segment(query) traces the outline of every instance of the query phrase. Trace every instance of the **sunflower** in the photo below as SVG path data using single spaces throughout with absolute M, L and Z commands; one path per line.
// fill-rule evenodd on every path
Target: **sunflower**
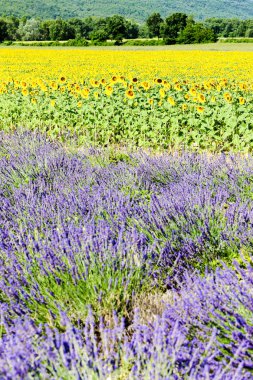
M 28 96 L 29 93 L 27 89 L 25 87 L 22 91 L 22 95 L 24 96 Z
M 247 84 L 243 83 L 241 83 L 240 82 L 239 87 L 241 90 L 246 90 L 247 88 Z
M 60 77 L 60 82 L 63 83 L 66 81 L 66 78 L 63 76 Z
M 113 83 L 117 83 L 118 81 L 118 80 L 117 76 L 113 76 L 111 79 L 112 84 Z
M 189 91 L 190 95 L 195 96 L 196 94 L 197 93 L 195 88 L 193 86 Z
M 150 86 L 149 82 L 145 81 L 141 83 L 141 86 L 146 90 L 147 90 L 151 87 Z
M 204 84 L 204 88 L 208 90 L 211 89 L 212 86 L 210 82 L 205 82 Z
M 197 111 L 197 112 L 202 113 L 204 112 L 204 107 L 202 106 L 198 106 L 196 107 Z
M 36 104 L 37 102 L 38 101 L 34 98 L 32 98 L 31 101 L 32 104 Z
M 133 83 L 137 83 L 138 82 L 138 78 L 134 77 L 133 79 L 132 77 L 132 81 Z
M 166 94 L 165 90 L 164 89 L 160 89 L 159 92 L 161 98 L 164 98 Z
M 48 90 L 47 86 L 44 84 L 42 86 L 41 84 L 41 89 L 43 92 L 47 92 Z
M 80 100 L 77 104 L 77 107 L 80 108 L 82 107 L 82 102 Z
M 81 96 L 84 98 L 88 98 L 90 90 L 88 88 L 84 88 L 81 92 Z
M 81 87 L 78 85 L 75 86 L 75 91 L 78 93 L 82 92 L 81 91 Z
M 132 99 L 136 96 L 135 95 L 133 91 L 131 90 L 127 90 L 125 94 L 127 98 Z
M 54 82 L 51 82 L 50 86 L 53 90 L 57 90 L 58 88 L 58 87 L 57 83 L 53 81 Z
M 182 110 L 185 111 L 189 108 L 188 107 L 187 104 L 183 103 L 185 104 L 182 104 Z
M 56 101 L 55 100 L 51 100 L 50 103 L 51 106 L 54 107 L 55 107 Z
M 200 94 L 202 93 L 198 94 L 198 96 L 197 97 L 199 102 L 201 103 L 205 103 L 206 102 L 206 98 L 205 98 L 204 94 Z
M 178 83 L 176 83 L 174 87 L 175 90 L 180 91 L 182 90 L 182 88 L 180 84 Z
M 244 105 L 246 102 L 245 98 L 241 97 L 239 97 L 239 103 L 240 105 Z
M 172 97 L 168 97 L 168 99 L 167 99 L 170 105 L 173 106 L 176 104 L 174 98 Z
M 168 89 L 168 91 L 171 87 L 170 83 L 166 82 L 168 81 L 163 81 L 163 84 L 164 88 Z
M 99 87 L 100 84 L 98 80 L 94 80 L 93 85 L 93 87 Z
M 107 96 L 111 96 L 113 92 L 113 90 L 112 86 L 108 85 L 107 87 L 106 85 L 105 93 Z
M 227 93 L 223 93 L 225 94 L 223 95 L 225 100 L 227 101 L 225 102 L 231 103 L 232 102 L 232 98 L 231 94 L 226 92 Z

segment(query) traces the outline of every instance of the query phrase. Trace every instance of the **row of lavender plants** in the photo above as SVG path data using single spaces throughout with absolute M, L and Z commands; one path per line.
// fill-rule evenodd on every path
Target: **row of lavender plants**
M 253 379 L 253 270 L 252 265 L 253 217 L 252 203 L 253 191 L 253 157 L 220 154 L 216 156 L 184 152 L 154 156 L 141 152 L 129 154 L 90 149 L 73 152 L 37 133 L 0 134 L 0 300 L 1 304 L 0 327 L 0 379 L 104 379 L 108 380 L 145 379 Z

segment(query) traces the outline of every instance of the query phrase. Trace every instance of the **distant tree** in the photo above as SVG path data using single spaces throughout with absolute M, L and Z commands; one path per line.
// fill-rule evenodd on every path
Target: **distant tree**
M 95 31 L 91 32 L 89 36 L 92 41 L 103 42 L 104 42 L 108 39 L 108 35 L 106 30 L 104 29 L 100 29 L 96 30 L 93 30 Z
M 224 29 L 224 24 L 223 22 L 224 20 L 220 18 L 209 18 L 205 20 L 205 26 L 213 30 L 214 33 L 220 36 Z
M 183 13 L 174 13 L 165 19 L 162 30 L 162 34 L 163 38 L 167 44 L 172 44 L 176 43 L 177 38 L 180 32 L 186 27 L 188 19 L 187 15 Z M 194 23 L 193 19 L 192 21 L 191 19 L 191 23 Z
M 161 35 L 161 26 L 163 22 L 163 20 L 160 14 L 161 13 L 153 13 L 147 18 L 146 22 L 147 28 L 148 26 L 149 36 L 152 37 L 158 37 L 158 39 Z
M 8 36 L 7 31 L 7 24 L 5 20 L 4 19 L 0 19 L 0 42 L 4 41 L 7 37 Z
M 29 19 L 25 22 L 21 22 L 17 31 L 17 33 L 20 39 L 26 41 L 39 41 L 43 39 L 43 35 L 42 35 L 40 26 L 41 22 L 40 20 L 32 18 L 33 19 Z
M 247 30 L 247 24 L 243 21 L 245 20 L 238 20 L 237 28 L 234 32 L 235 36 L 244 37 Z
M 55 20 L 43 20 L 40 25 L 41 35 L 43 37 L 41 37 L 43 41 L 47 41 L 50 40 L 50 26 L 55 23 Z
M 184 44 L 204 43 L 213 42 L 217 41 L 217 37 L 211 29 L 207 28 L 201 23 L 188 23 L 186 27 L 181 31 L 177 39 L 177 43 Z
M 139 26 L 139 36 L 137 37 L 144 38 L 148 38 L 149 36 L 149 31 L 146 23 Z
M 68 24 L 73 28 L 75 35 L 75 39 L 79 39 L 84 38 L 82 37 L 88 38 L 90 31 L 91 33 L 93 29 L 92 20 L 91 18 L 83 20 L 82 20 L 78 18 L 73 18 L 69 20 L 68 19 Z
M 125 38 L 131 39 L 135 39 L 138 38 L 139 34 L 139 28 L 138 24 L 128 21 L 126 21 L 126 33 Z
M 223 36 L 226 37 L 230 37 L 234 30 L 233 25 L 233 24 L 230 20 L 226 25 L 224 30 L 223 32 Z
M 253 27 L 248 29 L 247 30 L 245 34 L 245 37 L 250 38 L 252 38 L 253 36 Z
M 50 40 L 54 41 L 55 40 L 63 40 L 74 39 L 75 37 L 75 31 L 73 27 L 66 21 L 61 19 L 58 19 L 56 20 L 50 24 L 49 30 L 49 34 Z
M 10 16 L 5 18 L 7 30 L 6 32 L 7 34 L 6 39 L 12 41 L 16 40 L 17 38 L 17 32 L 19 25 L 19 20 L 18 18 L 13 16 Z
M 112 39 L 118 41 L 122 41 L 122 39 L 126 37 L 127 33 L 127 26 L 126 21 L 124 17 L 119 15 L 114 15 L 114 16 L 106 18 L 106 29 L 110 39 Z

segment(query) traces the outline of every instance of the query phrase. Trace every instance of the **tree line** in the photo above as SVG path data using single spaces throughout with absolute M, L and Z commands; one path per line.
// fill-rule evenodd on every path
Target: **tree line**
M 195 21 L 192 17 L 182 13 L 174 13 L 163 19 L 159 13 L 154 13 L 149 16 L 144 24 L 138 24 L 119 15 L 103 18 L 94 18 L 90 17 L 82 19 L 79 18 L 46 20 L 42 20 L 38 18 L 19 18 L 12 16 L 0 17 L 0 42 L 7 41 L 52 41 L 75 40 L 89 40 L 102 43 L 108 40 L 114 40 L 116 44 L 120 44 L 123 39 L 154 38 L 161 39 L 165 44 L 186 43 L 197 43 L 212 42 L 216 41 L 219 36 L 226 37 L 253 37 L 253 20 L 242 20 L 234 19 L 230 20 L 214 18 L 208 19 L 203 23 Z

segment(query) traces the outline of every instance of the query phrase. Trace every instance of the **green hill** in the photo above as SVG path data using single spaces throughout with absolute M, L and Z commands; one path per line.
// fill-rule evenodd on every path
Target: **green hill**
M 196 0 L 137 0 L 67 0 L 0 0 L 0 15 L 6 15 L 25 16 L 45 18 L 55 18 L 60 17 L 65 18 L 78 17 L 82 18 L 90 16 L 110 16 L 114 14 L 119 14 L 137 21 L 144 21 L 151 12 L 160 12 L 163 17 L 175 12 L 182 12 L 193 15 L 195 19 L 201 20 L 212 17 L 217 17 L 230 18 L 234 17 L 239 18 L 253 18 L 253 0 L 204 0 L 200 1 Z

